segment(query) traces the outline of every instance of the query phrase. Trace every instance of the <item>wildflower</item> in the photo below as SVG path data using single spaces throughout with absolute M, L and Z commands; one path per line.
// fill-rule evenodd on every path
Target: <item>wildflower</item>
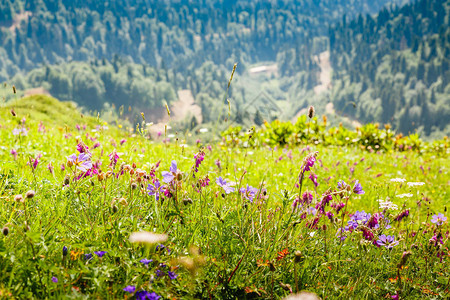
M 401 183 L 406 181 L 406 179 L 400 178 L 393 178 L 389 180 L 392 182 Z
M 142 232 L 135 232 L 131 234 L 129 239 L 131 243 L 155 244 L 163 242 L 167 240 L 168 236 L 165 234 L 158 234 L 150 232 L 144 231 L 140 231 Z
M 385 201 L 381 199 L 378 200 L 380 209 L 397 210 L 398 208 L 398 206 L 392 202 L 391 202 L 389 197 L 387 197 Z
M 156 277 L 160 277 L 164 276 L 164 272 L 162 270 L 158 269 L 155 271 L 155 273 Z
M 377 245 L 379 246 L 383 246 L 388 249 L 392 249 L 395 246 L 399 244 L 399 241 L 396 241 L 394 236 L 390 236 L 390 235 L 387 236 L 383 234 L 384 235 L 379 236 L 379 240 L 377 241 Z
M 161 296 L 160 296 L 154 292 L 151 293 L 147 291 L 143 290 L 141 290 L 135 294 L 136 299 L 139 300 L 157 300 L 161 298 Z
M 62 254 L 64 257 L 67 256 L 68 252 L 68 248 L 65 246 L 63 246 L 62 253 Z
M 67 157 L 68 161 L 67 163 L 69 167 L 74 166 L 79 170 L 83 172 L 87 172 L 88 170 L 92 168 L 92 163 L 90 159 L 90 155 L 85 153 L 81 153 L 77 156 L 76 154 L 72 154 L 72 155 Z
M 403 211 L 394 218 L 395 221 L 400 221 L 404 218 L 408 216 L 409 216 L 409 209 L 407 209 Z
M 344 228 L 339 228 L 336 234 L 336 236 L 342 240 L 343 241 L 348 237 L 345 234 L 346 229 L 345 231 Z
M 155 195 L 157 201 L 158 201 L 160 196 L 161 190 L 165 186 L 161 186 L 160 181 L 156 179 L 154 182 L 154 185 L 148 184 L 147 191 L 148 189 L 148 195 L 153 196 L 151 195 Z
M 58 283 L 58 278 L 54 276 L 51 278 L 52 282 L 57 283 Z
M 314 152 L 309 154 L 304 158 L 302 168 L 302 173 L 304 173 L 306 171 L 310 171 L 310 168 L 313 167 L 316 160 L 316 156 L 318 155 L 318 152 Z
M 256 195 L 258 191 L 259 190 L 255 188 L 250 186 L 249 187 L 248 183 L 246 188 L 242 188 L 241 187 L 240 192 L 243 196 L 243 197 L 251 202 L 253 202 L 253 200 Z
M 443 245 L 443 238 L 441 233 L 437 233 L 439 234 L 434 234 L 432 238 L 429 240 L 430 244 L 434 244 L 435 247 L 438 247 L 439 244 Z
M 95 254 L 99 257 L 101 258 L 108 252 L 104 251 L 94 251 L 94 255 Z
M 204 159 L 205 153 L 204 151 L 201 151 L 197 153 L 194 156 L 195 161 L 195 165 L 194 172 L 198 172 L 198 169 L 201 163 Z
M 424 182 L 407 182 L 408 187 L 410 187 L 421 186 L 425 184 Z
M 79 153 L 84 153 L 89 155 L 90 157 L 91 155 L 91 154 L 89 150 L 89 147 L 86 145 L 81 141 L 77 144 L 77 147 L 76 148 Z
M 86 260 L 91 260 L 93 257 L 94 256 L 90 253 L 86 254 L 84 256 L 85 261 Z
M 120 145 L 123 145 L 126 141 L 126 139 L 122 139 L 120 142 Z
M 360 195 L 365 193 L 362 188 L 361 184 L 360 184 L 357 179 L 353 188 L 353 193 L 357 194 L 361 194 Z
M 171 280 L 173 280 L 177 278 L 178 276 L 175 272 L 169 271 L 168 270 L 168 275 Z
M 332 199 L 332 195 L 326 194 L 324 194 L 322 200 L 316 204 L 315 208 L 321 213 L 325 213 L 325 208 L 329 203 Z
M 318 186 L 317 177 L 317 175 L 312 173 L 311 173 L 309 177 L 315 186 L 316 187 Z
M 234 192 L 235 189 L 228 184 L 222 177 L 218 177 L 216 180 L 216 182 L 219 186 L 223 188 L 226 194 L 228 194 L 232 192 Z
M 413 194 L 409 193 L 404 193 L 406 194 L 400 194 L 395 197 L 402 198 L 407 197 L 408 198 L 413 197 Z
M 221 162 L 218 158 L 215 162 L 216 166 L 220 169 L 218 170 L 221 170 Z
M 34 170 L 36 169 L 40 161 L 39 159 L 42 157 L 42 154 L 38 154 L 34 159 L 30 158 L 30 162 L 29 162 Z
M 347 185 L 348 186 L 346 182 L 342 180 L 338 182 L 337 187 L 339 190 L 343 190 L 346 189 Z
M 14 198 L 15 201 L 18 202 L 24 202 L 23 197 L 23 196 L 19 194 L 20 195 L 16 195 Z
M 144 258 L 145 259 L 141 259 L 140 262 L 146 266 L 148 266 L 149 262 L 150 263 L 154 261 L 152 259 L 148 259 Z
M 136 288 L 134 287 L 136 286 L 131 286 L 131 285 L 129 286 L 125 286 L 127 287 L 123 288 L 123 291 L 130 293 L 134 293 Z
M 169 170 L 171 171 L 163 171 L 162 174 L 163 178 L 163 182 L 167 183 L 171 183 L 175 178 L 177 174 L 177 164 L 175 160 L 174 159 L 171 163 L 170 169 Z
M 4 228 L 3 226 L 2 232 L 4 236 L 7 236 L 9 233 L 9 228 L 5 226 Z
M 47 166 L 48 169 L 51 174 L 53 174 L 53 169 L 54 169 L 51 163 L 51 161 Z
M 447 217 L 446 217 L 441 213 L 436 214 L 438 215 L 433 215 L 431 221 L 433 223 L 437 225 L 437 226 L 441 226 L 447 219 Z
M 26 136 L 28 135 L 28 131 L 24 128 L 15 128 L 17 129 L 13 129 L 12 133 L 14 134 L 12 135 L 19 135 Z
M 11 149 L 11 155 L 13 155 L 15 161 L 17 158 L 18 153 L 15 149 Z
M 110 164 L 109 166 L 113 168 L 111 169 L 114 169 L 116 165 L 119 158 L 118 152 L 114 151 L 108 155 L 110 159 Z
M 96 148 L 100 147 L 100 143 L 98 142 L 96 143 L 92 146 L 92 149 L 96 149 Z

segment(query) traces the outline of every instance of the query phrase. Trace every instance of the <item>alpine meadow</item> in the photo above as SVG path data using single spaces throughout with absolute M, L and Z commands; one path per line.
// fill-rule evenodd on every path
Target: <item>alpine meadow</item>
M 295 300 L 340 299 L 450 299 L 449 157 L 450 111 L 450 0 L 0 0 L 0 299 L 286 299 Z

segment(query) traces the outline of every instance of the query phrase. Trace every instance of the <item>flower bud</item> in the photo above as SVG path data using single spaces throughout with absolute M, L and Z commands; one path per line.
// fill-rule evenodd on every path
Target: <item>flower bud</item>
M 26 192 L 25 196 L 27 199 L 31 199 L 35 196 L 35 192 L 32 190 L 30 190 Z
M 68 175 L 66 175 L 64 179 L 64 185 L 69 185 L 70 183 L 70 176 Z
M 113 212 L 113 213 L 117 213 L 118 211 L 118 207 L 115 205 L 114 204 L 112 208 Z
M 131 187 L 134 191 L 138 186 L 137 184 L 133 182 L 131 185 Z
M 315 111 L 314 107 L 312 106 L 310 106 L 308 110 L 308 116 L 310 119 L 314 117 Z
M 301 262 L 303 260 L 303 256 L 301 252 L 302 251 L 297 251 L 299 250 L 295 251 L 294 256 L 295 254 L 294 262 L 297 263 Z
M 15 201 L 18 202 L 24 202 L 23 196 L 19 194 L 20 195 L 16 195 L 14 198 Z
M 9 228 L 5 226 L 4 228 L 3 226 L 2 232 L 4 236 L 7 236 L 9 233 Z
M 65 246 L 63 246 L 62 253 L 62 254 L 64 257 L 67 256 L 68 252 L 68 248 Z

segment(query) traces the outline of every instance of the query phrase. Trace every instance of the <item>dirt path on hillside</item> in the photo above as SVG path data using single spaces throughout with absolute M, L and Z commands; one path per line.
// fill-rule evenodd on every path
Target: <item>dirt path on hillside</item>
M 316 95 L 331 89 L 331 70 L 332 72 L 330 61 L 330 55 L 329 51 L 325 51 L 314 57 L 315 61 L 317 62 L 321 70 L 320 73 L 319 77 L 320 81 L 320 84 L 314 87 L 314 91 Z

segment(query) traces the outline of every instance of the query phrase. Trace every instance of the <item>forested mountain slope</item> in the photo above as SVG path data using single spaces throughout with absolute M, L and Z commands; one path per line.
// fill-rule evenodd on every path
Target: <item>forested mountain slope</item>
M 343 22 L 331 27 L 329 32 L 330 38 L 331 62 L 333 70 L 333 92 L 331 97 L 338 109 L 350 114 L 356 113 L 356 117 L 363 122 L 373 122 L 390 123 L 397 129 L 405 133 L 414 131 L 418 127 L 427 135 L 436 130 L 442 130 L 449 133 L 450 107 L 450 0 L 420 0 L 399 8 L 384 9 L 376 16 L 359 17 L 351 21 Z

